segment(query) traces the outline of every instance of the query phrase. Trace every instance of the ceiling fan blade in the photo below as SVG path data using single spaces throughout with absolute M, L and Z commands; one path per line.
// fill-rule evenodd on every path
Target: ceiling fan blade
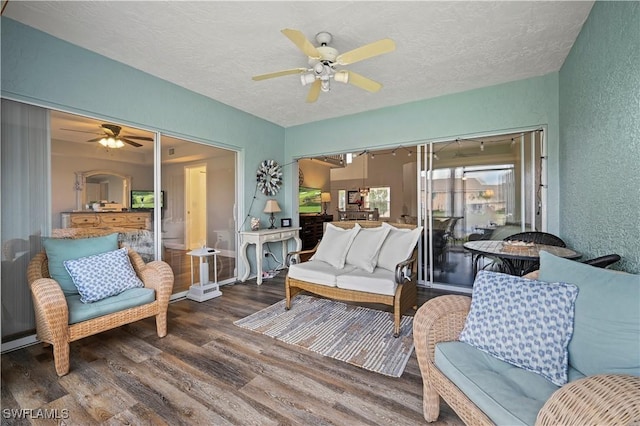
M 311 103 L 315 102 L 318 98 L 321 90 L 321 80 L 318 79 L 312 84 L 307 97 L 306 100 L 307 103 Z
M 280 31 L 288 38 L 306 55 L 311 58 L 317 59 L 321 59 L 321 54 L 311 42 L 305 37 L 303 33 L 298 30 L 292 29 L 284 29 Z
M 95 134 L 102 134 L 101 132 L 91 131 L 87 131 L 74 129 L 64 128 L 60 128 L 60 130 L 70 131 L 77 132 Z
M 256 81 L 283 76 L 288 75 L 295 74 L 299 74 L 307 71 L 307 69 L 305 68 L 296 68 L 294 69 L 290 69 L 277 72 L 270 73 L 259 75 L 252 77 L 252 80 Z
M 391 51 L 395 50 L 395 42 L 388 38 L 386 38 L 360 47 L 342 54 L 336 58 L 336 63 L 343 65 L 351 64 L 379 55 L 391 52 Z
M 344 71 L 348 73 L 348 79 L 347 83 L 348 83 L 372 93 L 374 93 L 378 91 L 382 88 L 382 84 L 356 73 L 351 71 Z
M 116 125 L 106 124 L 102 124 L 100 127 L 106 134 L 113 137 L 117 137 L 121 129 L 121 127 Z
M 120 139 L 124 138 L 131 139 L 149 141 L 154 141 L 154 138 L 145 136 L 124 135 L 123 135 L 120 135 Z
M 105 136 L 104 136 L 97 138 L 88 140 L 85 142 L 97 142 L 105 138 Z
M 141 147 L 142 145 L 138 143 L 122 137 L 117 138 L 123 142 L 135 147 Z

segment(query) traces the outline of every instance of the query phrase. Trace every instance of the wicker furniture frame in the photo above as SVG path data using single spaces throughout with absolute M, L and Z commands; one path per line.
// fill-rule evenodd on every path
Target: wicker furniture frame
M 474 403 L 435 366 L 434 359 L 435 345 L 440 342 L 456 340 L 463 328 L 470 306 L 471 299 L 467 296 L 446 295 L 429 300 L 418 309 L 414 318 L 413 330 L 416 353 L 423 381 L 423 410 L 425 419 L 429 422 L 437 421 L 439 413 L 440 396 L 451 407 L 467 425 L 492 425 L 493 423 Z M 608 374 L 591 376 L 568 383 L 555 392 L 538 413 L 536 425 L 634 424 L 640 421 L 640 377 Z
M 417 309 L 417 289 L 415 280 L 411 280 L 411 275 L 406 276 L 405 271 L 414 272 L 417 255 L 415 250 L 411 257 L 396 265 L 395 274 L 395 281 L 397 285 L 394 295 L 386 295 L 327 286 L 290 278 L 288 274 L 285 280 L 286 310 L 290 309 L 292 298 L 302 291 L 306 291 L 329 299 L 361 303 L 374 303 L 392 306 L 394 315 L 394 337 L 398 337 L 400 333 L 400 325 L 402 314 L 410 308 Z M 347 229 L 358 223 L 363 227 L 376 227 L 382 224 L 377 221 L 344 221 L 331 224 Z M 300 258 L 307 259 L 313 255 L 317 249 L 318 245 L 312 249 L 288 253 L 287 265 Z M 417 226 L 402 224 L 404 228 L 414 228 Z
M 74 341 L 152 316 L 156 316 L 156 325 L 158 336 L 163 338 L 167 333 L 167 317 L 168 303 L 172 292 L 174 280 L 173 273 L 169 265 L 162 261 L 155 261 L 145 264 L 140 255 L 130 249 L 128 253 L 135 271 L 146 287 L 155 290 L 156 300 L 150 303 L 73 324 L 68 324 L 69 314 L 65 297 L 58 283 L 50 277 L 47 257 L 44 252 L 39 253 L 30 261 L 27 272 L 27 276 L 33 299 L 36 321 L 37 336 L 39 340 L 52 345 L 56 373 L 61 377 L 69 372 L 69 344 Z

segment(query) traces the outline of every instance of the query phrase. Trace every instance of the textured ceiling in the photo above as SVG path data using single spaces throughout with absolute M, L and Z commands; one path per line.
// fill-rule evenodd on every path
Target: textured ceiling
M 231 106 L 285 127 L 326 119 L 546 74 L 560 69 L 593 5 L 593 1 L 513 2 L 476 1 L 346 2 L 315 1 L 281 2 L 229 2 L 207 1 L 192 2 L 56 1 L 10 1 L 3 15 Z M 330 93 L 322 93 L 317 103 L 305 103 L 308 88 L 301 85 L 299 76 L 292 75 L 256 82 L 251 76 L 287 69 L 307 66 L 307 58 L 279 31 L 284 28 L 300 29 L 314 45 L 316 32 L 329 31 L 333 36 L 332 46 L 342 53 L 386 37 L 395 40 L 397 49 L 393 52 L 343 67 L 382 83 L 382 90 L 372 94 L 350 85 L 334 83 Z

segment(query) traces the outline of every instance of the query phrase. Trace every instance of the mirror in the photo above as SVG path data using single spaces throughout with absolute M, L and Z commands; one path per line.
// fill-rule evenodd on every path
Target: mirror
M 92 208 L 88 205 L 95 201 L 106 200 L 121 204 L 125 210 L 129 207 L 129 193 L 131 186 L 131 176 L 125 175 L 109 170 L 92 170 L 94 171 L 76 172 L 76 210 L 87 210 Z

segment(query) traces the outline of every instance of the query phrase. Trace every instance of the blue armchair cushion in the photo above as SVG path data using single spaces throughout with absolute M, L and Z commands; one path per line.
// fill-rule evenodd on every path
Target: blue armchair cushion
M 69 315 L 69 324 L 73 324 L 78 323 L 102 316 L 154 302 L 156 299 L 155 290 L 151 288 L 133 288 L 125 291 L 117 295 L 109 297 L 93 303 L 81 303 L 79 294 L 66 297 Z
M 72 295 L 77 295 L 78 291 L 64 265 L 64 261 L 106 252 L 118 249 L 118 234 L 114 233 L 106 236 L 77 239 L 44 238 L 43 244 L 48 261 L 48 266 L 50 277 L 57 281 L 66 297 Z
M 570 364 L 584 375 L 605 374 L 628 374 L 640 377 L 640 276 L 596 267 L 561 258 L 544 251 L 540 255 L 540 268 L 539 279 L 546 281 L 566 281 L 578 286 L 579 292 L 575 305 L 575 323 L 573 337 L 569 345 Z
M 81 303 L 92 303 L 119 294 L 128 289 L 144 287 L 143 283 L 138 277 L 132 266 L 125 247 L 117 250 L 71 260 L 67 260 L 63 262 L 79 292 Z
M 574 314 L 574 304 L 579 291 L 575 285 L 560 282 L 548 283 L 490 271 L 479 271 L 474 283 L 470 310 L 459 340 L 508 363 L 541 375 L 557 386 L 565 385 L 568 380 L 568 346 L 573 332 Z

